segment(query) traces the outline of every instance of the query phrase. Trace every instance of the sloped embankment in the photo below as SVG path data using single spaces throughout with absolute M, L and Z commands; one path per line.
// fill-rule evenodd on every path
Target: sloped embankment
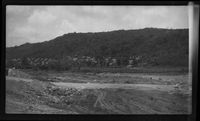
M 26 73 L 21 70 L 17 69 L 8 69 L 8 76 L 12 77 L 25 78 L 31 78 L 32 76 Z
M 56 96 L 55 92 L 57 92 L 56 89 L 53 89 L 53 85 L 50 84 L 50 83 L 38 81 L 36 80 L 29 82 L 22 81 L 18 80 L 18 81 L 11 79 L 13 80 L 6 80 L 6 113 L 34 113 L 38 114 L 42 113 L 47 114 L 58 114 L 62 113 L 67 114 L 71 114 L 76 113 L 69 110 L 60 109 L 53 106 L 54 105 L 57 103 L 63 104 L 62 103 L 62 98 L 58 93 Z M 62 91 L 58 91 L 59 93 L 63 93 Z M 48 89 L 49 86 L 52 89 Z

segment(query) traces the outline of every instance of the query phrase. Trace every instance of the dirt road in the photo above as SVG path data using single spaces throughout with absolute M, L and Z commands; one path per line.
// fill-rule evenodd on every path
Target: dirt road
M 60 113 L 69 114 L 187 114 L 191 113 L 191 90 L 188 88 L 190 87 L 188 81 L 188 76 L 171 76 L 163 75 L 165 76 L 155 75 L 137 75 L 131 74 L 127 75 L 119 74 L 103 74 L 90 76 L 81 74 L 67 74 L 59 75 L 64 78 L 58 78 L 62 81 L 51 81 L 47 80 L 52 76 L 45 77 L 44 81 L 39 79 L 31 78 L 14 77 L 6 76 L 6 113 L 33 113 L 62 114 Z M 106 79 L 105 81 L 112 79 L 113 78 L 120 81 L 116 83 L 106 83 L 100 81 Z M 123 83 L 123 80 L 128 80 L 128 79 L 132 81 L 132 83 Z M 96 79 L 102 79 L 94 82 L 90 81 Z M 67 80 L 75 80 L 76 83 L 71 82 Z M 172 83 L 164 83 L 167 81 Z M 55 75 L 51 78 L 54 79 Z M 83 79 L 85 81 L 80 81 Z M 79 75 L 79 78 L 76 76 Z
M 174 85 L 162 85 L 146 84 L 112 84 L 108 83 L 104 84 L 96 83 L 74 83 L 58 82 L 53 82 L 51 83 L 62 88 L 67 88 L 72 87 L 70 88 L 85 89 L 97 89 L 112 88 L 110 89 L 114 88 L 129 89 L 149 90 L 156 90 L 165 91 L 169 91 L 174 89 Z

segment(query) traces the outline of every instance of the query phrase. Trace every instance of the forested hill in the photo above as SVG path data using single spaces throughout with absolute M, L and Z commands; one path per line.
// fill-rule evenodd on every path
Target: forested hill
M 102 56 L 106 57 L 110 56 L 115 57 L 134 56 L 133 55 L 141 56 L 156 57 L 159 65 L 183 66 L 187 66 L 188 62 L 188 54 L 189 40 L 188 29 L 168 29 L 148 28 L 143 29 L 133 30 L 120 30 L 107 32 L 89 33 L 73 33 L 65 34 L 49 41 L 38 43 L 34 43 L 32 44 L 28 43 L 18 46 L 6 48 L 6 59 L 29 57 L 37 57 L 60 58 L 64 56 L 72 56 L 76 55 L 81 56 L 81 55 L 97 57 L 102 57 Z

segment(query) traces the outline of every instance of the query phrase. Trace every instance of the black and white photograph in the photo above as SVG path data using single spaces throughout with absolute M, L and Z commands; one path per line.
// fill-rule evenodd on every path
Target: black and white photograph
M 189 5 L 156 5 L 158 6 L 150 5 L 147 6 L 143 5 L 6 5 L 6 32 L 5 73 L 5 114 L 12 114 L 81 114 L 129 114 L 133 115 L 138 114 L 192 114 L 192 76 L 190 54 L 190 40 Z

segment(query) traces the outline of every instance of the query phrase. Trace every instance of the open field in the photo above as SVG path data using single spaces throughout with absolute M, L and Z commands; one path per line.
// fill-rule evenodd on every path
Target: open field
M 100 73 L 82 72 L 58 72 L 48 71 L 50 72 L 43 71 L 21 70 L 15 70 L 15 74 L 6 75 L 6 112 L 9 113 L 55 114 L 191 114 L 191 93 L 192 89 L 191 87 L 192 83 L 190 79 L 190 75 L 183 73 L 151 73 L 114 73 L 104 72 Z

